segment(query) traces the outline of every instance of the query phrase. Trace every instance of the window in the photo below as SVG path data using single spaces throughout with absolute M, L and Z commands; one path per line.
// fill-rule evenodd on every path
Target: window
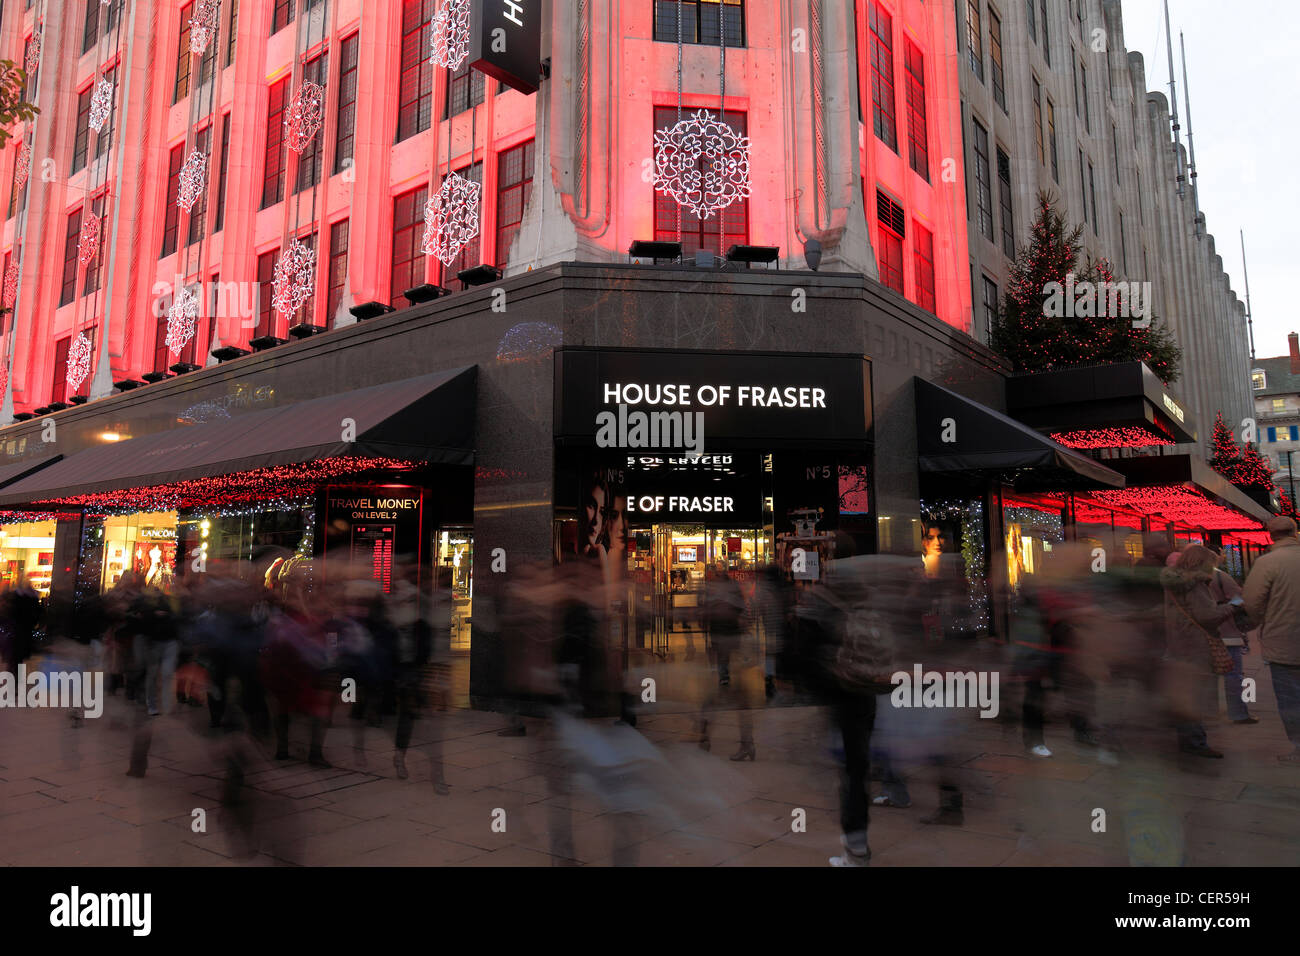
M 1028 29 L 1031 42 L 1036 42 L 1037 38 L 1036 33 L 1036 25 L 1035 21 L 1036 17 L 1035 0 L 1026 0 Z
M 103 220 L 105 207 L 105 197 L 101 195 L 92 201 L 90 215 L 99 220 L 100 236 L 100 242 L 95 257 L 87 264 L 86 268 L 82 295 L 88 295 L 98 290 L 103 257 L 107 243 L 104 233 L 105 224 Z
M 198 242 L 205 234 L 208 192 L 205 187 L 191 209 L 190 213 L 187 244 Z M 194 148 L 206 158 L 209 171 L 212 167 L 211 160 L 213 126 L 210 124 L 196 134 Z M 209 178 L 208 186 L 212 185 Z
M 876 136 L 897 153 L 894 80 L 892 46 L 892 17 L 874 0 L 869 9 L 869 19 L 873 114 L 873 125 Z
M 239 0 L 230 0 L 231 11 L 225 56 L 224 65 L 228 67 L 234 63 L 236 52 Z
M 95 159 L 97 160 L 106 155 L 111 148 L 114 129 L 113 124 L 113 112 L 110 108 L 110 114 L 103 128 L 96 134 Z M 116 78 L 117 66 L 104 75 L 114 92 L 114 99 L 116 95 Z
M 933 314 L 936 308 L 934 270 L 933 235 L 914 221 L 914 281 L 918 305 Z
M 180 172 L 184 157 L 184 144 L 180 143 L 170 151 L 169 169 L 165 199 L 163 244 L 160 258 L 164 258 L 176 252 L 178 237 L 179 209 L 177 205 Z
M 1051 53 L 1049 29 L 1049 21 L 1047 7 L 1047 0 L 1040 0 L 1040 8 L 1042 28 L 1042 38 L 1044 58 L 1048 66 L 1051 66 Z
M 287 146 L 283 138 L 283 116 L 287 103 L 289 77 L 285 77 L 271 87 L 269 93 L 266 147 L 264 162 L 264 181 L 261 208 L 266 208 L 283 200 L 284 195 Z
M 1264 370 L 1260 369 L 1254 369 L 1251 374 L 1253 388 L 1257 390 L 1262 389 L 1266 387 L 1266 376 Z
M 312 291 L 293 316 L 287 317 L 285 321 L 288 326 L 292 326 L 305 323 L 312 324 L 315 316 L 315 291 L 318 285 L 319 271 L 314 271 L 313 276 Z M 308 235 L 297 237 L 297 241 L 310 250 L 316 250 L 316 232 Z M 280 330 L 280 322 L 278 314 L 276 320 L 276 328 Z
M 997 160 L 999 183 L 999 198 L 1001 218 L 1001 239 L 1003 252 L 1009 258 L 1015 260 L 1014 228 L 1012 211 L 1011 178 L 1009 166 L 1009 157 L 1000 147 L 997 151 Z
M 1077 61 L 1072 60 L 1072 85 L 1076 117 L 1081 117 L 1081 111 L 1078 84 L 1078 66 Z
M 88 152 L 90 131 L 89 126 L 90 103 L 94 83 L 79 94 L 71 169 L 74 174 L 82 169 L 86 164 Z M 91 0 L 97 4 L 99 0 Z
M 271 30 L 272 36 L 293 21 L 295 0 L 274 0 L 273 17 Z
M 983 305 L 985 325 L 986 330 L 992 330 L 997 321 L 998 311 L 998 291 L 996 283 L 987 276 L 982 276 L 983 282 Z
M 273 250 L 259 255 L 257 261 L 258 300 L 259 317 L 253 338 L 259 338 L 272 335 L 274 327 L 273 299 L 273 284 L 275 264 L 279 255 L 279 250 Z
M 1040 165 L 1045 165 L 1045 155 L 1043 133 L 1043 119 L 1041 86 L 1036 78 L 1031 78 L 1034 122 L 1035 126 L 1035 140 L 1038 159 Z
M 481 250 L 482 236 L 481 232 L 464 246 L 452 262 L 442 269 L 440 281 L 444 286 L 458 275 L 460 271 L 474 267 L 482 263 Z M 467 168 L 458 170 L 459 174 L 470 181 L 481 185 L 483 181 L 483 162 L 480 161 Z M 414 284 L 419 284 L 424 281 L 422 277 Z
M 1273 398 L 1271 401 L 1271 411 L 1274 413 L 1282 413 L 1286 411 L 1285 398 Z
M 1058 156 L 1055 115 L 1054 105 L 1049 98 L 1047 104 L 1048 142 L 1053 180 L 1059 183 Z
M 912 169 L 928 182 L 928 144 L 923 55 L 918 47 L 908 38 L 905 48 L 905 65 L 908 117 L 909 163 Z
M 1120 174 L 1118 154 L 1118 134 L 1116 125 L 1112 122 L 1112 143 L 1113 149 L 1114 171 L 1116 185 L 1120 183 Z
M 422 249 L 424 225 L 424 209 L 428 196 L 428 187 L 423 186 L 394 198 L 394 234 L 392 250 L 392 269 L 390 295 L 390 305 L 406 301 L 400 298 L 405 291 L 425 283 L 425 254 Z
M 978 0 L 967 0 L 967 39 L 970 67 L 972 71 L 979 80 L 983 81 L 982 37 L 980 19 L 980 9 Z
M 430 24 L 435 5 L 434 0 L 403 0 L 401 61 L 400 66 L 398 127 L 396 140 L 400 142 L 429 128 L 431 121 L 431 104 L 433 84 L 433 67 L 429 60 L 429 51 L 431 43 Z
M 350 165 L 354 158 L 358 69 L 359 57 L 359 34 L 355 33 L 343 40 L 340 46 L 341 59 L 339 96 L 336 126 L 336 147 L 334 173 L 339 174 Z
M 703 222 L 688 211 L 682 210 L 672 198 L 656 191 L 654 195 L 655 223 L 655 241 L 676 241 L 678 237 L 679 210 L 683 256 L 689 259 L 698 250 L 725 251 L 733 244 L 748 244 L 748 199 L 741 199 Z M 676 110 L 672 107 L 656 107 L 654 113 L 655 129 L 669 129 L 676 121 Z M 741 135 L 747 135 L 747 113 L 728 110 L 722 114 L 722 119 Z M 709 115 L 717 117 L 717 110 L 708 110 Z
M 190 38 L 190 20 L 193 15 L 193 3 L 187 3 L 182 7 L 180 17 L 180 33 L 178 42 L 176 76 L 174 88 L 173 105 L 189 94 L 191 63 Z
M 718 45 L 719 13 L 722 17 L 725 45 L 729 47 L 745 46 L 744 19 L 744 8 L 742 0 L 723 0 L 720 11 L 717 0 L 657 0 L 654 6 L 654 40 L 677 43 L 678 37 L 677 13 L 680 7 L 682 17 L 681 30 L 681 42 Z
M 1005 97 L 1000 20 L 990 8 L 989 13 L 990 58 L 992 72 L 992 83 L 995 102 L 1006 113 L 1006 101 Z
M 1092 228 L 1093 226 L 1094 235 L 1098 234 L 1098 221 L 1096 202 L 1095 180 L 1093 164 L 1090 160 L 1088 163 L 1088 179 L 1091 198 Z
M 79 208 L 68 215 L 65 236 L 65 250 L 59 306 L 66 305 L 74 300 L 76 287 L 76 276 L 78 265 L 78 248 L 82 214 L 82 210 Z
M 297 167 L 296 193 L 312 187 L 320 181 L 322 171 L 324 131 L 319 129 L 300 155 Z M 302 82 L 312 82 L 327 90 L 329 78 L 328 63 L 328 53 L 323 51 L 303 64 Z
M 100 0 L 86 0 L 86 12 L 83 31 L 83 41 L 82 54 L 86 53 L 94 47 L 98 39 L 99 34 L 98 25 Z
M 531 193 L 534 168 L 534 142 L 530 141 L 502 152 L 498 155 L 497 199 L 496 206 L 497 232 L 495 248 L 496 265 L 504 270 L 514 238 L 519 231 L 525 209 Z
M 22 148 L 21 142 L 14 147 L 14 161 L 12 167 L 10 201 L 6 218 L 13 218 L 16 213 L 23 198 L 23 189 L 18 186 L 18 157 Z
M 980 232 L 990 241 L 994 241 L 992 209 L 991 176 L 987 130 L 977 122 L 973 120 L 975 147 L 976 197 Z
M 1080 63 L 1079 70 L 1080 86 L 1084 112 L 1085 128 L 1088 133 L 1091 133 L 1090 103 L 1088 97 L 1088 90 L 1086 68 L 1084 64 Z
M 1117 214 L 1121 244 L 1121 263 L 1126 277 L 1130 274 L 1128 267 L 1127 258 L 1126 239 L 1124 225 L 1124 219 L 1122 211 L 1117 210 Z
M 903 208 L 878 188 L 877 195 L 878 242 L 879 247 L 878 262 L 881 283 L 901 294 L 904 294 L 903 269 L 903 243 L 905 220 Z
M 64 403 L 67 397 L 67 367 L 72 337 L 68 336 L 58 340 L 55 345 L 55 360 L 51 396 L 51 403 L 57 402 Z
M 229 159 L 231 114 L 227 112 L 222 117 L 221 140 L 221 152 L 218 170 L 218 202 L 213 229 L 214 234 L 222 230 L 224 222 L 224 208 L 226 203 L 228 163 Z
M 1085 177 L 1083 155 L 1081 150 L 1079 150 L 1079 161 L 1080 175 L 1082 215 L 1085 222 L 1087 221 L 1088 215 L 1087 209 L 1088 205 L 1087 184 Z
M 12 252 L 6 252 L 4 256 L 3 265 L 3 270 L 0 274 L 0 277 L 7 277 L 12 263 Z M 4 292 L 2 301 L 0 301 L 0 308 L 11 310 L 14 308 L 15 303 L 8 293 Z M 4 333 L 4 315 L 0 313 L 0 334 Z
M 457 115 L 484 102 L 486 85 L 485 76 L 481 71 L 471 69 L 468 60 L 450 76 L 447 86 L 446 101 L 444 105 L 444 118 Z
M 345 219 L 332 225 L 330 232 L 327 313 L 324 320 L 327 326 L 332 325 L 344 298 L 348 266 L 349 230 L 349 220 Z

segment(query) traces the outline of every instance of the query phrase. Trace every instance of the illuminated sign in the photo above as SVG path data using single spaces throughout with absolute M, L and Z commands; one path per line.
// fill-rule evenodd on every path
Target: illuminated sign
M 541 72 L 541 0 L 474 0 L 471 13 L 469 48 L 470 66 L 527 95 L 537 91 Z
M 173 528 L 161 528 L 143 527 L 139 530 L 141 538 L 158 539 L 175 539 L 177 531 Z
M 1177 403 L 1172 400 L 1167 393 L 1162 396 L 1164 406 L 1181 424 L 1184 420 L 1185 414 L 1183 410 Z

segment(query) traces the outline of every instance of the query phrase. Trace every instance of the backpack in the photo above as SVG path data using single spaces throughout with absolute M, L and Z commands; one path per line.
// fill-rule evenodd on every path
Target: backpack
M 831 604 L 837 608 L 842 616 L 839 628 L 841 639 L 832 663 L 832 674 L 841 687 L 848 691 L 874 693 L 886 692 L 891 686 L 891 676 L 895 669 L 895 642 L 892 630 L 884 616 L 863 601 L 845 603 L 826 592 Z

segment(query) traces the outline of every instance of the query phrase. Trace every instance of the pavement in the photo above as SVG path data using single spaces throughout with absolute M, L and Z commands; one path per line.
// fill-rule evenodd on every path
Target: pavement
M 8 866 L 444 866 L 652 865 L 657 866 L 822 866 L 839 850 L 838 772 L 831 731 L 820 707 L 792 706 L 755 710 L 756 761 L 735 763 L 740 712 L 713 711 L 710 752 L 699 748 L 692 714 L 641 703 L 636 731 L 599 719 L 557 729 L 552 722 L 529 719 L 526 737 L 499 737 L 508 720 L 501 714 L 460 709 L 426 713 L 418 723 L 407 760 L 409 779 L 396 778 L 392 715 L 373 728 L 336 711 L 324 748 L 332 770 L 308 766 L 306 722 L 294 720 L 289 760 L 277 761 L 242 735 L 209 730 L 206 708 L 181 706 L 172 714 L 150 719 L 119 694 L 107 700 L 103 716 L 75 724 L 65 709 L 0 710 L 0 862 Z M 965 794 L 964 825 L 957 827 L 922 824 L 938 803 L 937 771 L 923 761 L 902 767 L 912 794 L 910 809 L 872 808 L 869 835 L 873 866 L 1127 866 L 1135 864 L 1293 866 L 1300 860 L 1300 771 L 1275 760 L 1288 750 L 1265 669 L 1257 654 L 1247 658 L 1246 673 L 1258 681 L 1257 725 L 1207 720 L 1210 742 L 1227 754 L 1223 761 L 1177 756 L 1171 731 L 1151 727 L 1129 734 L 1116 766 L 1099 760 L 1096 749 L 1076 744 L 1049 693 L 1048 759 L 1026 755 L 1013 705 L 1003 704 L 1003 720 L 964 719 L 949 742 L 949 774 Z M 137 728 L 151 732 L 148 771 L 142 779 L 126 775 Z M 237 806 L 222 806 L 223 787 L 232 761 L 243 766 L 245 786 Z M 440 744 L 449 794 L 435 793 L 430 753 Z M 584 741 L 585 767 L 574 768 L 573 741 Z M 1117 686 L 1107 690 L 1122 697 L 1135 689 Z

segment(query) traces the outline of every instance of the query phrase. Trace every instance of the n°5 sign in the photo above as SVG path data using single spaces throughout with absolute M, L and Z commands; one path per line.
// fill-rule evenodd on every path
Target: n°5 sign
M 540 44 L 541 30 L 541 0 L 472 0 L 470 40 L 470 66 L 525 94 L 537 92 L 541 68 Z

